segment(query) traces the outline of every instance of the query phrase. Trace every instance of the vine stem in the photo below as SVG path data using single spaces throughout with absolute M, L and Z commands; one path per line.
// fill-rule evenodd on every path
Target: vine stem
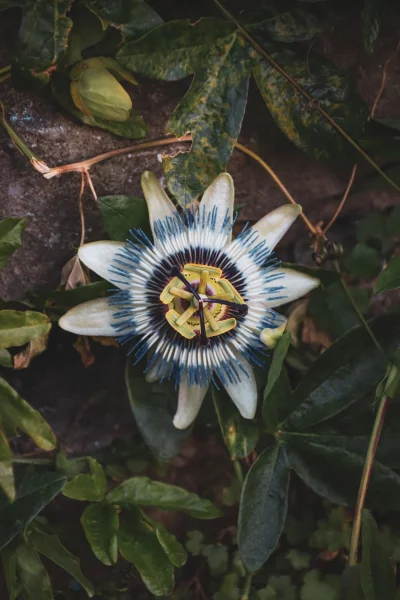
M 358 549 L 361 530 L 362 511 L 364 506 L 375 457 L 383 425 L 389 401 L 385 394 L 381 399 L 379 405 L 370 439 L 361 479 L 356 505 L 352 531 L 348 565 L 353 566 L 357 564 Z
M 304 97 L 309 101 L 310 107 L 316 110 L 345 138 L 347 142 L 351 144 L 378 173 L 395 189 L 400 192 L 400 188 L 375 162 L 338 124 L 320 105 L 318 101 L 316 101 L 265 51 L 251 36 L 246 30 L 224 6 L 219 0 L 213 0 L 221 11 L 238 29 L 242 34 L 252 45 L 257 52 L 266 58 L 271 65 Z
M 55 460 L 43 458 L 24 458 L 12 457 L 12 462 L 15 463 L 22 464 L 26 464 L 47 465 L 53 465 Z
M 250 571 L 246 575 L 245 579 L 242 593 L 241 600 L 249 600 L 253 575 Z
M 4 75 L 2 74 L 9 72 L 11 69 L 11 65 L 7 65 L 7 66 L 0 68 L 0 75 Z

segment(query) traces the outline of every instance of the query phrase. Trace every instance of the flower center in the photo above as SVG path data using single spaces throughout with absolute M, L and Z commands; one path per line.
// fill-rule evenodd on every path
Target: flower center
M 202 344 L 207 344 L 207 338 L 221 335 L 231 330 L 238 324 L 234 317 L 227 317 L 227 313 L 230 309 L 242 314 L 247 314 L 247 307 L 243 299 L 231 283 L 226 279 L 222 279 L 222 270 L 211 266 L 187 263 L 181 271 L 177 266 L 172 269 L 173 278 L 165 287 L 160 295 L 161 302 L 169 307 L 165 315 L 168 322 L 178 333 L 189 340 L 199 335 Z

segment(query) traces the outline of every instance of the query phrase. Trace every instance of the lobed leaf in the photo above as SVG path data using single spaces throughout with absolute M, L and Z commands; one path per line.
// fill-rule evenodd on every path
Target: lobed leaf
M 111 196 L 98 197 L 98 203 L 103 220 L 104 226 L 108 235 L 111 240 L 122 241 L 126 241 L 130 236 L 130 229 L 141 229 L 149 236 L 151 236 L 151 231 L 149 223 L 149 215 L 146 203 L 144 199 L 132 196 L 116 195 Z
M 77 500 L 86 501 L 98 502 L 102 501 L 105 495 L 107 487 L 107 479 L 103 468 L 100 463 L 91 457 L 87 458 L 91 474 L 78 474 L 63 487 L 63 495 L 69 498 Z

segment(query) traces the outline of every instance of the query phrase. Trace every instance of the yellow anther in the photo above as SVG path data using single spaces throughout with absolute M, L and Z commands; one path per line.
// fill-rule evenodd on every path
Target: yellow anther
M 198 293 L 201 294 L 205 294 L 206 292 L 209 275 L 209 271 L 207 270 L 202 270 L 201 273 L 200 277 L 200 281 L 198 289 Z
M 177 287 L 171 287 L 169 291 L 171 295 L 187 300 L 191 301 L 193 297 L 192 293 Z
M 191 305 L 180 315 L 176 322 L 176 325 L 180 326 L 186 323 L 195 312 L 199 309 L 195 306 Z
M 174 296 L 171 294 L 171 290 L 173 287 L 176 288 L 183 288 L 185 284 L 178 279 L 180 278 L 174 277 L 167 285 L 164 289 L 160 295 L 160 299 L 164 304 L 168 304 L 173 301 Z
M 213 296 L 209 296 L 209 298 L 216 302 L 218 301 L 216 300 L 224 300 L 233 301 L 234 297 L 233 293 L 229 292 L 225 293 L 217 294 Z
M 204 315 L 210 326 L 213 331 L 218 331 L 219 329 L 219 325 L 218 323 L 213 316 L 209 308 L 205 306 L 204 311 Z
M 181 335 L 187 339 L 193 339 L 196 335 L 195 331 L 189 325 L 185 324 L 181 326 L 177 325 L 177 319 L 179 318 L 179 314 L 175 310 L 171 309 L 166 314 L 166 318 L 171 327 L 175 330 Z
M 184 273 L 185 275 L 185 271 L 201 274 L 201 273 L 204 269 L 204 265 L 195 264 L 189 263 L 188 263 L 184 265 Z M 207 264 L 207 269 L 209 272 L 209 276 L 218 281 L 222 275 L 222 270 L 216 267 L 208 266 Z
M 206 325 L 206 331 L 207 337 L 213 337 L 217 335 L 220 335 L 227 332 L 237 326 L 237 322 L 235 318 L 230 318 L 218 322 L 218 331 L 214 331 Z

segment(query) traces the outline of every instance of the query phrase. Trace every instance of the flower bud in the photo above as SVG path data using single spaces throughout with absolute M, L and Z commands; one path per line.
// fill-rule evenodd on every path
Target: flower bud
M 272 349 L 276 346 L 277 343 L 284 333 L 287 324 L 285 321 L 281 326 L 274 328 L 267 328 L 263 329 L 260 335 L 260 339 L 264 344 L 267 348 Z
M 80 111 L 89 116 L 93 116 L 112 121 L 125 121 L 129 119 L 132 106 L 131 98 L 116 78 L 122 78 L 136 84 L 135 78 L 125 69 L 120 66 L 116 60 L 100 57 L 81 61 L 74 66 L 70 73 L 71 82 L 70 91 L 73 102 Z

